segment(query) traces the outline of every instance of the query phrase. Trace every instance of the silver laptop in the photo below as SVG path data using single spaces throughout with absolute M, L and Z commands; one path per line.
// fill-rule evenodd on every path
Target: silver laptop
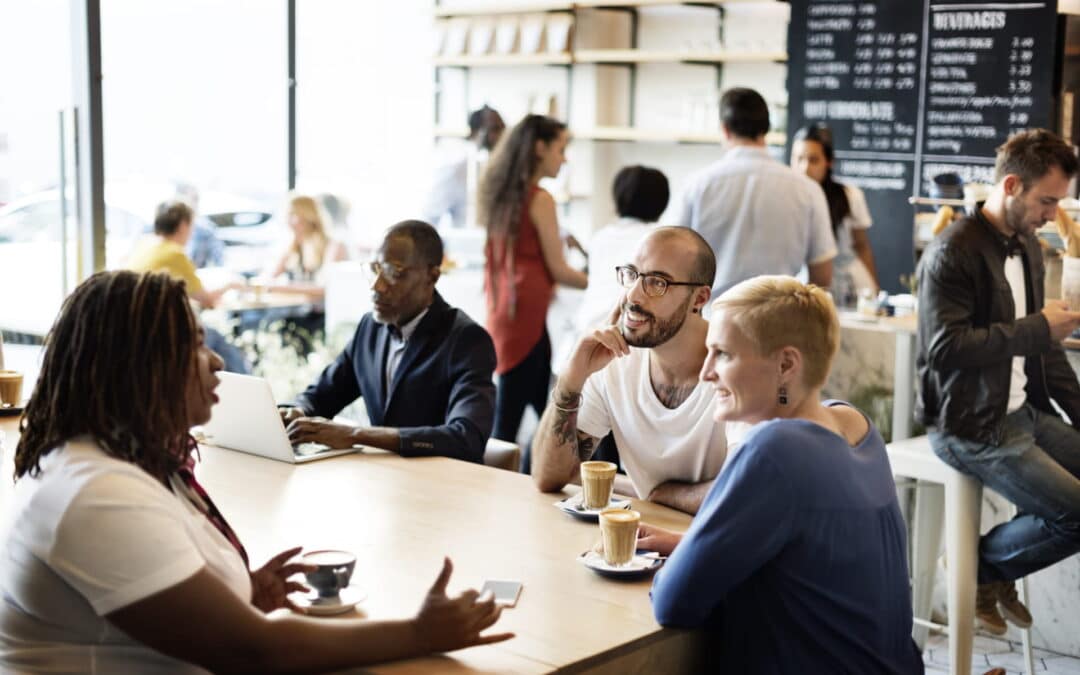
M 211 420 L 203 427 L 203 443 L 291 463 L 302 463 L 357 452 L 356 448 L 332 449 L 322 444 L 306 443 L 294 447 L 290 442 L 273 397 L 269 383 L 262 378 L 219 371 L 220 384 L 215 391 L 220 401 L 213 407 Z

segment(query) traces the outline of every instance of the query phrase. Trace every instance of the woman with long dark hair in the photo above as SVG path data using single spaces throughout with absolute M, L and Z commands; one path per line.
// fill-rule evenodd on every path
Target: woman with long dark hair
M 837 182 L 833 176 L 834 149 L 832 133 L 825 125 L 811 124 L 799 130 L 794 137 L 791 158 L 791 167 L 802 172 L 822 186 L 828 205 L 838 252 L 833 262 L 834 268 L 833 288 L 838 304 L 852 300 L 851 296 L 867 288 L 876 294 L 880 287 L 873 253 L 867 233 L 872 221 L 863 192 L 858 187 Z
M 497 146 L 482 179 L 479 201 L 481 221 L 487 228 L 485 283 L 488 310 L 487 328 L 495 344 L 498 376 L 494 438 L 514 442 L 526 406 L 531 406 L 539 416 L 544 411 L 551 374 L 551 345 L 546 329 L 546 318 L 555 283 L 585 289 L 588 275 L 569 266 L 564 257 L 554 198 L 538 184 L 543 177 L 555 177 L 565 162 L 565 149 L 570 137 L 566 125 L 549 117 L 529 114 L 518 123 Z M 522 468 L 528 470 L 527 459 Z
M 478 601 L 474 591 L 449 599 L 444 592 L 451 568 L 448 560 L 416 617 L 410 620 L 321 622 L 293 615 L 269 617 L 265 613 L 291 605 L 287 594 L 306 588 L 289 577 L 310 568 L 287 561 L 301 549 L 286 550 L 257 570 L 250 570 L 244 547 L 193 474 L 195 444 L 188 429 L 209 420 L 222 360 L 206 347 L 183 283 L 163 273 L 139 274 L 125 271 L 96 273 L 69 295 L 47 340 L 40 377 L 26 410 L 16 451 L 12 518 L 0 559 L 0 672 L 64 672 L 320 672 L 498 641 L 510 635 L 479 635 L 500 616 L 494 602 Z

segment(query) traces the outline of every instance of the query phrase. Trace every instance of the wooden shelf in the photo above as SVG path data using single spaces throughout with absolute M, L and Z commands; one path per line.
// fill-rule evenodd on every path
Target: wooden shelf
M 463 5 L 457 8 L 437 6 L 434 11 L 435 17 L 442 18 L 460 16 L 495 15 L 518 14 L 541 12 L 572 11 L 578 3 L 568 2 L 542 2 L 538 1 L 507 6 L 487 4 Z
M 721 134 L 645 129 L 633 127 L 611 126 L 599 126 L 591 129 L 579 130 L 571 128 L 573 137 L 585 140 L 627 142 L 685 143 L 690 144 L 722 144 L 725 140 Z M 766 137 L 766 144 L 779 146 L 786 144 L 786 134 L 782 132 L 770 132 Z
M 459 128 L 437 127 L 434 131 L 434 135 L 439 138 L 459 138 L 464 139 L 469 137 L 469 129 L 466 127 Z
M 573 63 L 612 64 L 693 63 L 713 64 L 763 62 L 787 62 L 786 52 L 740 52 L 736 51 L 704 52 L 673 51 L 669 52 L 625 49 L 604 49 L 600 50 L 577 50 L 572 52 L 525 54 L 498 54 L 439 56 L 434 59 L 435 66 L 457 66 L 462 67 L 485 66 L 566 65 Z
M 619 64 L 642 63 L 722 63 L 745 62 L 787 62 L 787 52 L 753 52 L 729 51 L 707 52 L 675 51 L 660 51 L 625 49 L 596 49 L 594 50 L 577 50 L 573 52 L 573 61 L 579 63 Z
M 665 6 L 689 6 L 705 8 L 717 8 L 730 4 L 746 5 L 751 4 L 778 4 L 776 0 L 723 0 L 715 2 L 687 0 L 581 0 L 577 2 L 547 2 L 539 1 L 513 5 L 508 7 L 491 4 L 468 4 L 457 7 L 447 7 L 437 6 L 434 11 L 434 17 L 445 18 L 458 16 L 499 15 L 549 12 L 572 11 L 576 9 L 623 9 Z
M 507 54 L 462 55 L 450 56 L 439 56 L 434 59 L 435 66 L 459 66 L 463 67 L 484 66 L 556 65 L 568 65 L 573 62 L 570 52 L 562 53 Z

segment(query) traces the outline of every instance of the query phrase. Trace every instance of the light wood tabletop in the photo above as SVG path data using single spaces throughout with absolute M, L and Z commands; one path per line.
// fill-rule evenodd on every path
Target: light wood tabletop
M 288 547 L 346 549 L 358 555 L 354 582 L 366 591 L 360 614 L 374 618 L 413 616 L 447 554 L 455 564 L 449 592 L 480 587 L 485 579 L 512 579 L 524 584 L 517 607 L 505 610 L 495 630 L 516 632 L 517 638 L 503 643 L 370 668 L 375 673 L 464 672 L 689 672 L 704 643 L 701 633 L 663 629 L 653 619 L 648 593 L 652 580 L 616 581 L 598 576 L 576 559 L 599 539 L 598 525 L 572 518 L 552 505 L 565 495 L 539 494 L 528 476 L 444 458 L 402 458 L 388 453 L 370 452 L 293 465 L 204 445 L 196 474 L 249 550 L 254 567 Z M 691 517 L 661 506 L 635 500 L 644 521 L 679 531 L 687 529 Z M 14 417 L 0 421 L 6 435 L 0 500 L 9 492 L 15 429 Z

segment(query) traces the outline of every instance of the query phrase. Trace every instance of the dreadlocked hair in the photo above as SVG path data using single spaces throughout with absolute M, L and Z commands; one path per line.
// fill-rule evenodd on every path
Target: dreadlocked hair
M 163 273 L 140 274 L 127 271 L 98 272 L 79 285 L 66 300 L 47 338 L 40 375 L 21 422 L 21 435 L 15 454 L 15 479 L 41 474 L 40 459 L 64 443 L 79 436 L 89 436 L 110 456 L 131 462 L 161 481 L 182 466 L 195 446 L 189 434 L 186 392 L 197 349 L 197 323 L 190 307 L 184 283 Z

